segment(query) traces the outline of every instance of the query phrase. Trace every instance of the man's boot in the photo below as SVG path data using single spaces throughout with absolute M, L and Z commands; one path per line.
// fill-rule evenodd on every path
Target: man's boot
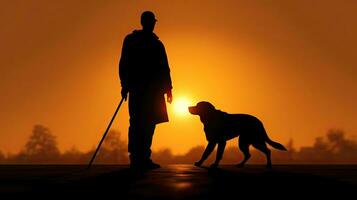
M 150 159 L 146 161 L 145 164 L 145 168 L 148 169 L 157 169 L 161 167 L 159 164 L 155 163 Z

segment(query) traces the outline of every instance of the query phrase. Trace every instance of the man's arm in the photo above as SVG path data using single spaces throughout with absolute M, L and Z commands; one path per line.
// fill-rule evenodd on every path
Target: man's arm
M 164 45 L 161 43 L 162 58 L 163 68 L 162 67 L 163 73 L 163 82 L 165 90 L 165 92 L 167 96 L 167 100 L 170 104 L 171 103 L 173 99 L 172 94 L 172 82 L 170 74 L 170 68 L 168 62 L 166 51 Z
M 128 87 L 129 71 L 129 47 L 128 36 L 124 39 L 123 43 L 121 55 L 119 63 L 119 76 L 121 83 L 122 88 L 121 93 L 123 99 L 127 100 Z

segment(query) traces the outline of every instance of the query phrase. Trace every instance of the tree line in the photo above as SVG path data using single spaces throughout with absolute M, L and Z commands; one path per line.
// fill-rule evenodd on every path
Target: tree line
M 352 164 L 357 164 L 357 141 L 346 138 L 344 131 L 336 129 L 327 130 L 325 137 L 316 137 L 313 146 L 304 146 L 297 150 L 294 146 L 292 138 L 286 145 L 288 152 L 272 151 L 272 157 L 273 163 L 280 164 L 343 164 L 347 163 Z M 74 147 L 63 152 L 59 150 L 56 137 L 48 128 L 42 125 L 35 125 L 29 138 L 21 151 L 15 154 L 10 154 L 6 155 L 0 151 L 0 164 L 87 164 L 93 154 L 95 149 L 83 152 Z M 127 141 L 121 138 L 121 133 L 115 130 L 111 130 L 108 134 L 97 156 L 95 163 L 102 164 L 128 164 Z M 204 146 L 199 146 L 191 148 L 187 153 L 181 155 L 174 155 L 169 148 L 153 151 L 152 156 L 153 160 L 163 164 L 177 164 L 192 163 L 198 160 L 204 150 Z M 232 164 L 239 163 L 242 158 L 242 154 L 235 145 L 231 147 L 227 147 L 222 162 L 224 164 Z M 252 157 L 249 163 L 265 163 L 265 158 L 263 154 L 251 148 Z M 212 155 L 206 163 L 213 162 L 215 155 Z

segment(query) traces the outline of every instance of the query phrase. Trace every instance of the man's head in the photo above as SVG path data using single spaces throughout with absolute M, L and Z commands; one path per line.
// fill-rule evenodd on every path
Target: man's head
M 146 31 L 153 32 L 157 19 L 155 17 L 154 13 L 150 11 L 146 11 L 142 13 L 141 18 L 141 24 L 142 26 L 144 31 Z

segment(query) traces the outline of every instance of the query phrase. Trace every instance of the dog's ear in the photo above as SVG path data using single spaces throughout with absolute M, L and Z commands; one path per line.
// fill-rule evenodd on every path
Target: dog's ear
M 213 106 L 214 105 L 208 102 L 204 102 L 204 105 L 208 111 L 212 111 L 215 110 L 215 107 Z
M 215 108 L 211 103 L 207 102 L 203 102 L 202 107 L 202 109 L 201 107 L 203 113 L 208 116 L 208 115 L 212 115 L 212 113 L 216 110 Z

